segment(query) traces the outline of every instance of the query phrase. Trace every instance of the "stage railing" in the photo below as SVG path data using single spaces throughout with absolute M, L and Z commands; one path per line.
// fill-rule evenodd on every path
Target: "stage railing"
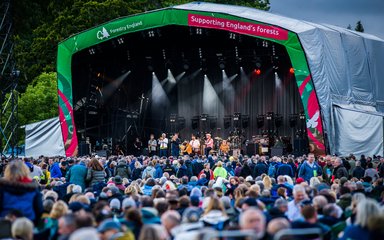
M 323 236 L 322 232 L 320 228 L 308 228 L 304 229 L 283 229 L 276 233 L 273 239 L 276 240 L 282 240 L 301 239 L 311 239 L 322 240 Z

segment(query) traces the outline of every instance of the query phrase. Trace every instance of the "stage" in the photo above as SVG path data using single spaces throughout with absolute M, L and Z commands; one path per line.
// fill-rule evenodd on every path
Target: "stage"
M 305 127 L 300 126 L 299 114 L 304 112 L 297 87 L 295 77 L 290 59 L 284 47 L 271 41 L 221 30 L 181 26 L 168 26 L 127 34 L 76 53 L 72 60 L 74 117 L 77 128 L 77 135 L 83 142 L 88 138 L 92 146 L 100 146 L 102 142 L 112 143 L 112 149 L 117 143 L 129 152 L 135 138 L 139 137 L 145 144 L 152 132 L 158 138 L 163 132 L 171 135 L 178 131 L 182 140 L 190 140 L 192 133 L 198 136 L 208 132 L 216 138 L 227 139 L 236 136 L 240 136 L 242 143 L 257 135 L 266 135 L 272 138 L 285 137 L 292 144 L 296 137 L 306 138 Z M 296 117 L 296 124 L 292 124 L 292 117 Z

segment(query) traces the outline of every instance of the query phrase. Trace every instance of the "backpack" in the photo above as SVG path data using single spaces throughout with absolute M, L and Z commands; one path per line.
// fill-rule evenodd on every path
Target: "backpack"
M 270 164 L 268 170 L 268 176 L 273 177 L 275 177 L 276 171 L 276 169 L 274 165 Z

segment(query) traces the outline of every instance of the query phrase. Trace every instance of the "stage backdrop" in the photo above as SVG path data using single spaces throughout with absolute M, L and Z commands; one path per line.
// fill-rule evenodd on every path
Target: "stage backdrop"
M 65 156 L 65 153 L 63 141 L 61 128 L 59 120 L 59 117 L 54 117 L 56 118 L 49 119 L 34 123 L 26 125 L 25 128 L 25 132 L 26 136 L 25 141 L 25 157 L 38 157 L 42 155 L 47 156 Z

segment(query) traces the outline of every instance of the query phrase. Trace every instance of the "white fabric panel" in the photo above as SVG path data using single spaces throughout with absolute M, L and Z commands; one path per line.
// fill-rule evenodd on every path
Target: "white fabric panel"
M 59 117 L 54 118 L 38 122 L 26 125 L 25 128 L 26 139 L 25 140 L 25 156 L 30 157 L 37 157 L 42 155 L 47 156 L 65 156 L 65 153 L 61 128 L 60 125 Z
M 341 108 L 337 106 L 334 106 L 333 111 L 333 118 L 335 129 L 335 151 L 334 153 L 340 156 L 345 156 L 351 153 L 358 155 L 364 154 L 368 156 L 377 155 L 383 155 L 383 117 L 378 115 L 374 115 Z

